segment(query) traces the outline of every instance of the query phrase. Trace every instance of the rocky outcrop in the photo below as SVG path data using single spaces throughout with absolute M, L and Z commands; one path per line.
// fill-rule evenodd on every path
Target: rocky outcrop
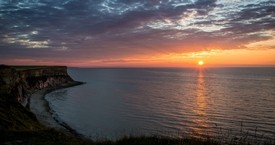
M 13 101 L 19 102 L 26 105 L 26 101 L 29 96 L 36 91 L 41 89 L 48 88 L 52 88 L 59 87 L 66 84 L 74 82 L 74 80 L 68 75 L 67 71 L 67 67 L 63 66 L 37 67 L 13 67 L 4 65 L 0 65 L 0 90 L 1 92 L 5 91 L 6 92 L 12 96 Z

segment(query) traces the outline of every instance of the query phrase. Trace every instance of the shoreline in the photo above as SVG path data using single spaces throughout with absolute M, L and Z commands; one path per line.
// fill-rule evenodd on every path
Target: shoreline
M 82 137 L 82 135 L 78 133 L 68 125 L 64 122 L 63 122 L 52 115 L 52 111 L 49 105 L 49 102 L 45 99 L 45 95 L 53 91 L 60 89 L 67 88 L 75 86 L 85 84 L 82 82 L 75 81 L 65 84 L 63 84 L 60 86 L 52 88 L 47 88 L 40 90 L 36 91 L 29 97 L 28 101 L 28 105 L 30 110 L 36 117 L 39 122 L 43 125 L 47 127 L 55 129 L 59 131 L 61 131 L 67 134 L 71 134 L 80 137 Z

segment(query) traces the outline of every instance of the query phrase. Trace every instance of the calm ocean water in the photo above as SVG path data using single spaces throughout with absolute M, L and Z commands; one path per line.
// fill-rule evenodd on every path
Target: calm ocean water
M 86 82 L 86 84 L 70 88 L 54 91 L 46 96 L 55 117 L 64 122 L 80 133 L 93 139 L 99 139 L 106 138 L 115 139 L 127 135 L 170 135 L 177 136 L 185 135 L 199 137 L 212 136 L 216 137 L 230 135 L 237 136 L 244 133 L 253 136 L 253 135 L 269 137 L 275 137 L 275 68 L 210 68 L 201 70 L 197 69 L 146 68 L 110 69 L 97 68 L 91 69 L 69 68 L 69 74 L 76 80 Z

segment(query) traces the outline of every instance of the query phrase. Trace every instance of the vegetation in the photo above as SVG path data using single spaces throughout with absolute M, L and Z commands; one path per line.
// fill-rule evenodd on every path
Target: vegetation
M 9 94 L 2 92 L 0 92 L 0 130 L 34 130 L 46 128 L 40 124 L 37 120 L 34 114 L 17 102 L 14 101 L 13 96 L 10 96 Z
M 17 70 L 18 71 L 30 70 L 37 69 L 50 68 L 59 67 L 61 66 L 10 66 L 13 68 Z
M 209 139 L 204 139 L 206 140 L 194 138 L 175 138 L 159 136 L 153 136 L 147 137 L 149 136 L 133 137 L 125 137 L 120 139 L 116 141 L 105 140 L 99 141 L 94 141 L 75 136 L 62 133 L 57 131 L 53 129 L 41 129 L 43 130 L 29 131 L 0 131 L 0 144 L 9 145 L 274 145 L 274 141 L 272 142 L 263 142 L 259 143 L 255 142 L 249 142 L 242 140 L 233 140 L 229 142 L 224 142 L 216 141 Z
M 18 145 L 16 144 L 25 145 L 220 145 L 220 143 L 209 140 L 191 139 L 187 139 L 173 138 L 156 136 L 148 137 L 125 137 L 116 141 L 105 140 L 101 141 L 94 141 L 70 135 L 67 135 L 61 132 L 59 132 L 53 129 L 44 129 L 46 130 L 26 131 L 5 131 L 0 133 L 1 138 L 0 139 L 3 144 L 9 144 Z

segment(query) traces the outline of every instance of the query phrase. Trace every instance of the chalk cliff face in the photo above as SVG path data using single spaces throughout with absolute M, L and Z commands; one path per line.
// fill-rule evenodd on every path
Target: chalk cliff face
M 12 96 L 13 96 L 13 100 L 21 103 L 26 102 L 26 98 L 27 98 L 34 92 L 41 89 L 59 87 L 65 84 L 66 84 L 70 83 L 74 81 L 68 74 L 67 71 L 67 67 L 63 66 L 41 67 L 32 67 L 25 69 L 19 68 L 21 69 L 19 69 L 15 67 L 3 66 L 4 65 L 0 66 L 0 91 L 5 91 Z

